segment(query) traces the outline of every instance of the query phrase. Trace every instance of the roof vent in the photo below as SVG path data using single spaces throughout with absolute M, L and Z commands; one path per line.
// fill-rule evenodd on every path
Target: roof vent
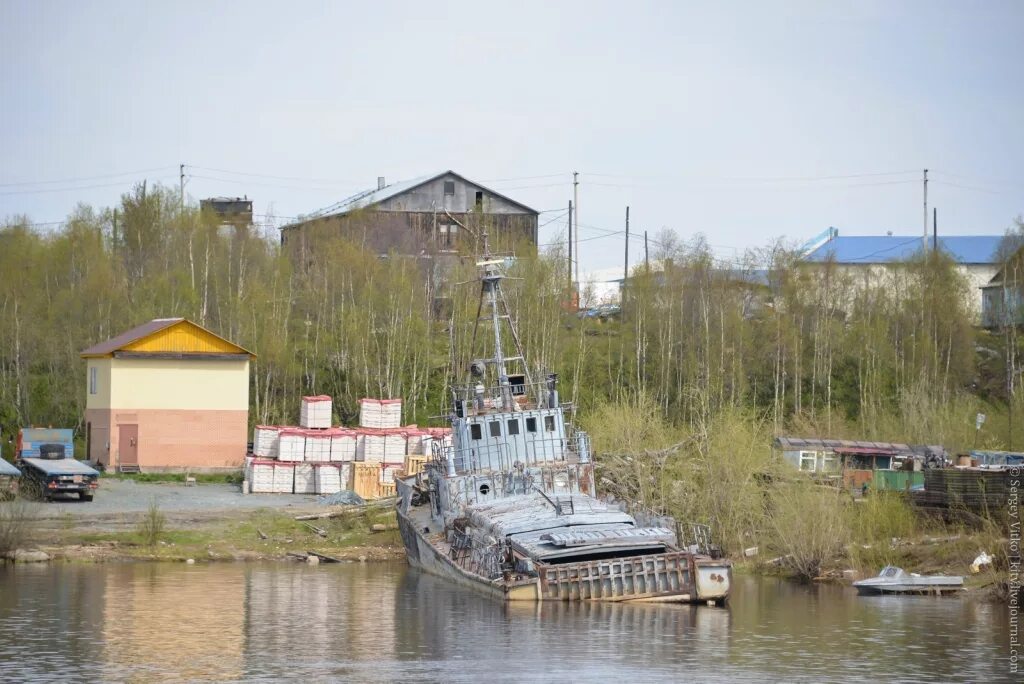
M 386 185 L 384 176 L 379 176 L 377 179 L 377 189 L 379 190 L 384 189 Z

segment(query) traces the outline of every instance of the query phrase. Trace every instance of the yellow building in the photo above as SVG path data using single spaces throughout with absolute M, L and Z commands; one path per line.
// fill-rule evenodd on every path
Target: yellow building
M 256 355 L 184 318 L 164 318 L 151 321 L 80 353 L 87 361 L 86 435 L 88 459 L 119 470 L 204 470 L 240 468 L 246 451 L 249 397 L 249 363 Z

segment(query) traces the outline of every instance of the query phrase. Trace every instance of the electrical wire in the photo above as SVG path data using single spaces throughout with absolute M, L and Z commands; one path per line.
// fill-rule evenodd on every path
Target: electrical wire
M 136 175 L 168 170 L 175 167 L 170 166 L 165 166 L 152 169 L 147 169 L 111 174 L 56 180 L 29 181 L 0 183 L 0 187 L 16 187 L 34 185 L 47 185 L 73 183 Z
M 194 178 L 244 185 L 251 185 L 281 189 L 287 189 L 311 192 L 331 192 L 338 189 L 341 186 L 327 187 L 295 186 L 291 185 L 278 184 L 247 180 L 242 180 L 194 174 L 189 174 L 187 178 Z
M 235 175 L 260 178 L 329 184 L 335 185 L 358 186 L 366 185 L 365 183 L 356 181 L 336 179 L 312 178 L 305 177 L 285 176 L 234 171 L 186 164 L 185 168 L 197 169 L 210 172 L 231 175 Z
M 906 171 L 898 171 L 863 173 L 838 175 L 761 177 L 703 177 L 709 180 L 729 182 L 806 182 L 830 180 L 841 180 L 861 178 L 892 176 L 903 175 L 922 172 L 918 170 L 908 170 Z M 658 180 L 675 181 L 679 178 L 664 176 L 636 176 L 612 174 L 593 173 L 587 172 L 585 175 L 614 178 Z
M 100 188 L 123 186 L 129 181 L 120 181 L 118 182 L 62 188 L 56 188 L 10 191 L 0 192 L 0 196 L 20 195 L 67 192 Z M 168 176 L 163 176 L 152 180 L 165 180 L 171 178 Z
M 568 214 L 568 210 L 566 208 L 561 214 L 557 215 L 538 225 L 538 229 L 547 225 L 559 219 L 564 217 Z
M 566 177 L 571 174 L 563 172 L 564 173 L 541 175 L 517 177 L 493 179 L 484 179 L 479 182 L 493 183 L 508 182 L 512 181 L 541 179 Z
M 964 185 L 947 181 L 937 180 L 930 180 L 930 182 L 942 186 L 946 186 L 984 193 L 997 195 L 1001 194 L 1005 194 L 1004 192 L 971 186 Z

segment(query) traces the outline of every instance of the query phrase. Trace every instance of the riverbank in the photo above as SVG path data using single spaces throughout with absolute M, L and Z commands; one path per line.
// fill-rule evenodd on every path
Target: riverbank
M 304 521 L 295 520 L 295 516 L 326 512 L 324 507 L 292 509 L 285 511 L 271 509 L 211 511 L 201 513 L 165 514 L 163 528 L 154 535 L 155 543 L 150 544 L 145 528 L 150 513 L 124 514 L 89 521 L 73 520 L 43 520 L 29 533 L 32 546 L 50 555 L 53 559 L 76 562 L 147 561 L 241 561 L 284 560 L 312 551 L 342 560 L 359 561 L 383 561 L 404 558 L 393 511 L 386 508 L 366 508 L 347 511 L 342 517 Z
M 23 502 L 25 522 L 17 547 L 43 552 L 55 560 L 78 562 L 283 560 L 312 551 L 344 560 L 361 561 L 395 560 L 404 557 L 393 510 L 389 505 L 371 504 L 360 507 L 324 506 L 315 496 L 243 495 L 238 486 L 221 482 L 185 487 L 183 483 L 167 482 L 156 483 L 126 479 L 105 478 L 94 502 L 67 500 L 50 503 Z M 302 522 L 295 517 L 333 512 L 339 516 Z
M 371 504 L 361 507 L 320 505 L 316 496 L 242 495 L 237 486 L 219 482 L 188 487 L 178 482 L 157 483 L 105 478 L 100 494 L 91 504 L 71 500 L 46 504 L 29 504 L 30 520 L 19 547 L 57 561 L 83 562 L 167 561 L 180 562 L 292 560 L 311 551 L 341 560 L 370 562 L 399 560 L 405 557 L 391 505 Z M 983 551 L 996 556 L 1001 541 L 992 529 L 946 528 L 941 535 L 933 525 L 925 530 L 909 525 L 907 536 L 848 543 L 823 560 L 814 582 L 847 584 L 876 574 L 883 566 L 892 564 L 920 574 L 964 575 L 968 595 L 1000 599 L 1007 573 L 987 569 L 971 575 L 970 564 Z M 765 545 L 751 558 L 742 553 L 734 556 L 737 572 L 791 578 L 795 575 L 785 556 Z M 302 521 L 295 518 L 328 514 L 335 516 Z M 22 554 L 23 560 L 44 558 L 37 554 Z

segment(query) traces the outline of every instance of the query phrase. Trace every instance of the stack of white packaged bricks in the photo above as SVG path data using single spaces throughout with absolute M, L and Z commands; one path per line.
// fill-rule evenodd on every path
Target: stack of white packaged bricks
M 389 463 L 402 462 L 407 453 L 407 436 L 404 431 L 392 430 L 385 431 L 384 452 L 384 461 Z
M 332 436 L 333 430 L 315 430 L 311 429 L 306 431 L 305 436 L 305 455 L 304 460 L 308 462 L 326 462 L 330 461 Z
M 275 491 L 274 486 L 274 474 L 275 464 L 272 462 L 256 460 L 249 465 L 249 470 L 247 478 L 250 484 L 250 491 L 253 493 L 271 493 Z
M 335 462 L 353 461 L 356 459 L 357 441 L 357 432 L 350 430 L 338 429 L 332 434 L 330 452 L 330 461 Z
M 381 468 L 380 483 L 394 483 L 396 473 L 403 468 L 404 464 L 402 463 L 384 463 Z
M 292 463 L 284 463 L 278 462 L 273 465 L 273 493 L 292 493 L 294 488 L 294 479 L 295 465 Z
M 315 494 L 332 494 L 340 492 L 342 489 L 341 468 L 340 464 L 328 463 L 315 464 Z
M 300 426 L 304 428 L 331 428 L 332 402 L 331 397 L 326 395 L 302 397 L 300 416 Z
M 312 494 L 316 493 L 315 467 L 312 463 L 297 463 L 294 467 L 294 493 L 299 494 Z
M 279 461 L 300 462 L 305 460 L 306 430 L 287 428 L 280 431 L 278 454 Z
M 360 412 L 359 427 L 381 429 L 401 427 L 402 399 L 375 399 L 365 398 L 359 400 L 360 406 Z
M 357 454 L 357 460 L 369 463 L 384 463 L 386 434 L 383 430 L 365 429 L 360 431 L 360 440 L 358 445 L 360 449 Z
M 263 458 L 276 458 L 279 444 L 279 438 L 280 428 L 273 426 L 261 426 L 255 426 L 253 438 L 253 454 L 258 457 Z
M 422 455 L 430 453 L 429 443 L 431 439 L 430 431 L 414 428 L 410 426 L 405 430 L 407 439 L 407 453 L 411 455 Z
M 339 468 L 341 487 L 344 491 L 352 488 L 352 472 L 353 466 L 351 461 L 346 461 L 335 464 Z

